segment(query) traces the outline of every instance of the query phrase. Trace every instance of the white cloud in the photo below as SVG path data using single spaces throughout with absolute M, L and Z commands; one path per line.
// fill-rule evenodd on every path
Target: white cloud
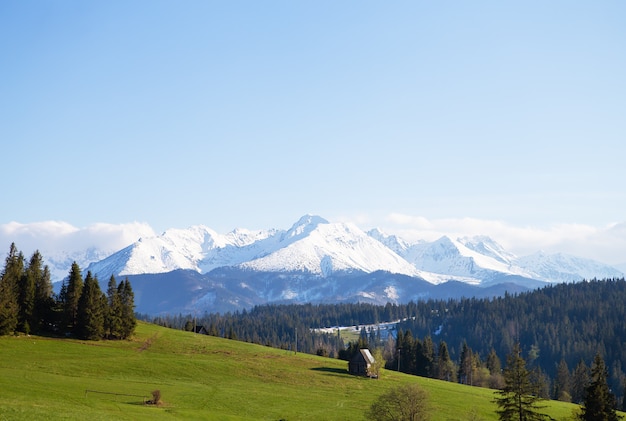
M 521 256 L 542 250 L 549 253 L 556 253 L 560 252 L 588 258 L 611 264 L 626 263 L 626 222 L 612 224 L 600 227 L 582 224 L 560 224 L 547 227 L 515 226 L 499 220 L 487 220 L 471 218 L 452 218 L 434 219 L 397 213 L 392 213 L 387 216 L 380 226 L 385 232 L 397 235 L 411 242 L 422 240 L 432 241 L 446 235 L 454 238 L 466 236 L 487 235 L 499 243 L 507 250 Z
M 35 250 L 39 250 L 44 256 L 62 251 L 70 253 L 92 248 L 113 252 L 129 245 L 141 237 L 155 236 L 154 230 L 146 223 L 109 224 L 99 223 L 82 228 L 77 228 L 66 222 L 54 221 L 46 221 L 26 224 L 16 222 L 0 225 L 0 246 L 7 254 L 11 243 L 15 243 L 18 249 L 28 258 Z

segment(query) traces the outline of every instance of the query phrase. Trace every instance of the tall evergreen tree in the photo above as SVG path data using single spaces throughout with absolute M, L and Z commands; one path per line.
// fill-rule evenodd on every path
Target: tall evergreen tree
M 615 396 L 611 393 L 607 382 L 608 372 L 603 359 L 599 353 L 595 357 L 592 365 L 591 374 L 591 382 L 586 390 L 586 395 L 584 399 L 582 411 L 579 419 L 582 421 L 618 421 L 620 418 L 615 411 L 616 403 Z
M 107 337 L 112 339 L 121 337 L 123 330 L 123 324 L 122 320 L 123 314 L 122 302 L 115 277 L 111 275 L 107 288 L 107 308 L 105 323 L 105 334 Z
M 449 354 L 447 345 L 445 341 L 441 341 L 439 345 L 438 355 L 437 360 L 437 378 L 448 381 L 456 382 L 456 368 L 454 363 L 451 359 Z
M 50 280 L 50 274 L 48 269 L 43 267 L 43 258 L 38 250 L 33 253 L 26 269 L 24 278 L 20 292 L 20 300 L 22 320 L 22 326 L 27 323 L 29 328 L 28 330 L 39 331 L 44 323 L 50 319 L 50 309 L 52 305 L 52 286 Z
M 33 317 L 35 302 L 35 281 L 33 272 L 27 268 L 20 277 L 18 283 L 18 303 L 19 307 L 18 320 L 18 330 L 27 334 L 30 334 L 33 323 Z
M 526 367 L 526 362 L 521 356 L 521 351 L 519 345 L 515 345 L 512 353 L 507 356 L 507 362 L 504 372 L 505 387 L 496 393 L 501 397 L 497 397 L 495 401 L 500 409 L 497 412 L 501 421 L 534 421 L 547 419 L 546 415 L 537 412 L 539 408 L 538 403 L 541 399 L 536 394 L 535 386 L 531 383 L 530 373 Z
M 582 403 L 585 397 L 586 391 L 590 381 L 590 375 L 588 366 L 585 364 L 584 360 L 581 359 L 574 370 L 571 379 L 571 392 L 572 402 L 577 403 Z
M 459 382 L 463 384 L 472 385 L 473 383 L 472 379 L 473 369 L 473 353 L 471 349 L 466 342 L 463 342 L 462 349 L 459 362 L 458 375 Z
M 54 311 L 55 301 L 53 295 L 53 290 L 50 271 L 48 266 L 44 265 L 41 277 L 36 279 L 35 288 L 35 300 L 34 317 L 36 321 L 36 329 L 41 330 L 50 330 L 55 322 L 54 317 Z
M 18 326 L 19 304 L 18 300 L 19 296 L 19 282 L 23 275 L 24 265 L 24 259 L 22 254 L 18 252 L 17 248 L 13 242 L 10 247 L 9 253 L 5 261 L 5 265 L 4 270 L 0 279 L 0 335 L 5 335 L 13 333 Z
M 493 347 L 487 357 L 486 364 L 487 369 L 489 370 L 491 375 L 500 374 L 501 372 L 501 362 L 494 348 L 493 350 Z
M 416 370 L 415 374 L 425 377 L 432 377 L 435 369 L 434 362 L 436 355 L 435 347 L 433 342 L 431 336 L 427 335 L 423 340 L 417 342 L 416 351 Z
M 77 324 L 78 306 L 83 289 L 84 283 L 79 265 L 75 262 L 73 262 L 70 272 L 64 296 L 63 308 L 65 328 L 73 332 Z
M 504 387 L 504 383 L 502 374 L 501 361 L 493 347 L 486 358 L 486 367 L 489 371 L 490 374 L 488 383 L 488 387 L 495 389 L 501 389 Z
M 416 354 L 416 345 L 419 344 L 419 340 L 414 340 L 411 332 L 409 330 L 405 333 L 399 331 L 397 336 L 396 345 L 396 360 L 393 368 L 405 373 L 410 373 L 415 374 Z
M 561 360 L 557 368 L 557 372 L 554 380 L 553 387 L 553 397 L 558 400 L 562 401 L 571 402 L 571 385 L 570 377 L 571 377 L 567 363 L 563 358 Z
M 90 270 L 85 279 L 82 293 L 78 304 L 76 332 L 79 337 L 90 340 L 97 340 L 102 338 L 104 333 L 104 311 L 105 313 L 103 294 L 96 278 L 92 277 Z
M 120 338 L 123 339 L 129 338 L 134 332 L 137 323 L 134 310 L 135 306 L 134 301 L 134 293 L 127 277 L 123 282 L 120 282 L 118 289 L 119 296 L 120 296 L 122 312 L 121 313 L 122 329 Z

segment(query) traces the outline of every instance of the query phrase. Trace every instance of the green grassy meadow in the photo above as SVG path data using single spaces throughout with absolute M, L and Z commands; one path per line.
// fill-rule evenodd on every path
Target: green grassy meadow
M 0 337 L 0 420 L 153 420 L 157 419 L 220 420 L 363 420 L 365 411 L 378 396 L 389 388 L 403 383 L 416 382 L 428 390 L 435 420 L 497 420 L 492 390 L 478 388 L 386 371 L 376 380 L 347 375 L 347 362 L 271 348 L 262 346 L 168 329 L 140 322 L 133 340 L 93 342 L 32 336 Z M 548 402 L 544 411 L 556 419 L 569 419 L 575 406 L 559 402 Z M 143 405 L 155 388 L 161 391 L 163 404 L 159 406 Z

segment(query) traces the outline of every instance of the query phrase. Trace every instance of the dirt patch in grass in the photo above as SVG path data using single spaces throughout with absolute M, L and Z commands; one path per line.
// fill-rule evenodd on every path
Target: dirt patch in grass
M 219 350 L 216 350 L 212 351 L 212 354 L 231 355 L 232 355 L 232 353 L 231 351 Z
M 157 334 L 154 334 L 149 338 L 144 341 L 141 346 L 138 350 L 140 352 L 142 352 L 146 350 L 151 347 L 153 343 L 157 338 Z

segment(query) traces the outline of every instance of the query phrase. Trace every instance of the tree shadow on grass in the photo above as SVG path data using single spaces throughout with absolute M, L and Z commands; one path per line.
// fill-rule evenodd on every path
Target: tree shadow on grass
M 350 376 L 349 372 L 345 369 L 336 368 L 328 367 L 314 367 L 316 368 L 311 368 L 312 371 L 315 371 L 327 373 L 335 375 L 346 376 Z

